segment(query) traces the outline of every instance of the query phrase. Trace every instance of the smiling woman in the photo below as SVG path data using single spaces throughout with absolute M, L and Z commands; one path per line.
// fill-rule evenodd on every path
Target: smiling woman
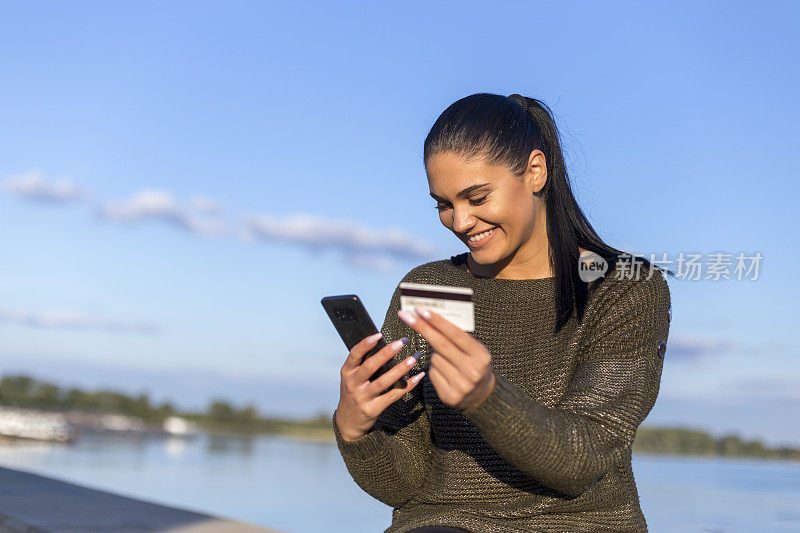
M 449 106 L 435 122 L 425 141 L 423 157 L 431 195 L 438 202 L 436 206 L 442 224 L 457 235 L 472 251 L 468 258 L 470 271 L 483 276 L 514 279 L 556 277 L 558 288 L 556 296 L 560 328 L 574 307 L 581 319 L 587 296 L 586 284 L 581 282 L 577 266 L 580 253 L 592 252 L 601 257 L 611 269 L 625 253 L 608 245 L 599 237 L 574 198 L 561 146 L 560 137 L 551 111 L 543 101 L 514 94 L 508 97 L 480 92 L 464 98 Z M 474 241 L 478 234 L 493 229 L 490 240 Z M 650 266 L 648 259 L 637 257 L 639 263 Z
M 389 344 L 367 359 L 365 355 L 378 339 L 366 339 L 352 349 L 342 369 L 340 402 L 332 418 L 337 444 L 352 477 L 366 492 L 395 509 L 388 532 L 458 531 L 487 532 L 556 531 L 647 531 L 631 467 L 631 449 L 636 430 L 654 405 L 658 392 L 669 326 L 670 295 L 664 272 L 643 258 L 630 256 L 605 244 L 591 226 L 573 197 L 551 111 L 541 101 L 516 95 L 506 96 L 479 93 L 454 102 L 435 122 L 425 142 L 424 159 L 430 191 L 441 222 L 470 249 L 466 253 L 414 267 L 401 281 L 467 287 L 473 290 L 475 330 L 468 334 L 430 310 L 419 309 L 415 315 L 400 311 L 399 284 L 393 294 L 381 332 Z M 584 280 L 581 254 L 592 253 L 608 266 L 602 276 Z M 367 377 L 392 358 L 398 365 L 373 382 Z M 405 372 L 413 374 L 405 388 L 385 390 Z M 637 260 L 636 276 L 627 267 Z

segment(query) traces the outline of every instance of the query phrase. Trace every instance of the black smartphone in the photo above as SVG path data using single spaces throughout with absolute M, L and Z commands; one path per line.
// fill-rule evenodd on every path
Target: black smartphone
M 348 352 L 358 343 L 366 337 L 379 332 L 358 296 L 354 294 L 329 296 L 320 299 L 322 305 L 347 348 Z M 383 365 L 369 378 L 371 382 L 395 365 L 394 359 L 390 359 Z M 387 344 L 381 337 L 377 343 L 365 356 L 364 360 L 373 355 Z M 394 388 L 406 386 L 406 377 L 402 377 L 394 384 Z

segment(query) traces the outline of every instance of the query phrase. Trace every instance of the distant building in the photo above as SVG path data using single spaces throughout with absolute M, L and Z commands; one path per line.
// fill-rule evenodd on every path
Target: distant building
M 196 424 L 181 417 L 175 416 L 168 416 L 163 422 L 162 427 L 165 432 L 173 436 L 192 436 L 196 434 L 198 430 Z
M 67 442 L 74 438 L 74 429 L 68 422 L 65 416 L 59 413 L 53 413 L 13 407 L 0 406 L 0 436 L 49 441 Z

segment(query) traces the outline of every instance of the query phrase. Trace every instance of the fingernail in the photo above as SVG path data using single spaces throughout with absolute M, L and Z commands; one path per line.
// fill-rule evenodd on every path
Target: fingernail
M 430 311 L 426 307 L 422 306 L 415 306 L 415 311 L 421 316 L 427 319 L 431 317 Z
M 408 337 L 404 337 L 402 338 L 397 340 L 392 343 L 392 348 L 396 350 L 400 350 L 403 346 L 409 342 L 409 338 Z
M 379 340 L 381 338 L 382 334 L 383 333 L 379 332 L 369 336 L 366 340 L 367 344 L 373 344 Z
M 398 316 L 407 323 L 407 324 L 412 325 L 416 323 L 416 318 L 402 310 L 398 310 Z
M 425 371 L 421 371 L 421 372 L 417 374 L 410 378 L 410 380 L 412 383 L 416 383 L 420 381 L 424 376 L 425 375 Z
M 408 366 L 413 366 L 418 360 L 420 356 L 420 352 L 416 352 L 415 354 L 411 356 L 406 359 L 405 364 Z

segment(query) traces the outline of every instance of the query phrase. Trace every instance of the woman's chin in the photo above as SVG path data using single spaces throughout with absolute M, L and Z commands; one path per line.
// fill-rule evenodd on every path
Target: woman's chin
M 497 235 L 496 235 L 491 238 L 492 242 L 488 242 L 484 245 L 479 247 L 469 247 L 470 252 L 474 258 L 480 258 L 480 263 L 487 264 L 496 262 L 496 260 L 502 256 L 500 252 L 502 247 Z
M 470 254 L 472 257 L 474 264 L 482 266 L 489 266 L 497 263 L 502 258 L 502 254 L 499 253 L 490 249 L 479 248 L 479 249 L 470 250 Z

